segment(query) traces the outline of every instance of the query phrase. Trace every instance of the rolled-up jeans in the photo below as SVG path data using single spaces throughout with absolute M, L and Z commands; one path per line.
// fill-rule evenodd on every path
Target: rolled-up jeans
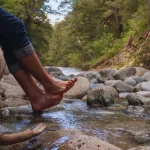
M 17 72 L 18 71 L 23 69 L 21 65 L 18 60 L 19 59 L 30 55 L 34 53 L 34 49 L 27 35 L 25 26 L 22 20 L 21 20 L 12 14 L 7 12 L 6 10 L 1 7 L 0 8 L 0 44 L 2 47 L 2 48 L 7 65 L 10 72 L 11 73 L 13 74 Z

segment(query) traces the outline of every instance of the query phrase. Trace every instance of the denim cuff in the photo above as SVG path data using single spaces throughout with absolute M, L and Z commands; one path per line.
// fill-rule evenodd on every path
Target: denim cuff
M 20 49 L 16 50 L 13 51 L 15 57 L 17 58 L 21 58 L 27 56 L 28 56 L 34 53 L 35 50 L 34 49 L 31 43 L 30 44 Z
M 17 62 L 7 68 L 9 69 L 9 70 L 11 74 L 13 74 L 20 70 L 23 70 L 23 67 L 18 63 L 20 62 Z

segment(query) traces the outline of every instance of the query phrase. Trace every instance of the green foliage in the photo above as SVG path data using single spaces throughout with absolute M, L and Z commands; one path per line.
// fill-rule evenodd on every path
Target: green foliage
M 27 32 L 29 37 L 41 60 L 44 64 L 47 62 L 45 56 L 47 56 L 48 51 L 49 52 L 51 44 L 50 40 L 52 36 L 52 32 L 53 30 L 49 20 L 47 16 L 48 7 L 44 5 L 46 5 L 46 0 L 5 0 L 1 0 L 0 4 L 3 7 L 8 11 L 14 14 L 18 17 L 23 20 L 27 29 Z
M 148 30 L 148 4 L 147 0 L 113 0 L 114 1 L 104 0 L 62 0 L 60 7 L 60 9 L 64 10 L 69 7 L 70 11 L 64 21 L 61 22 L 55 25 L 52 43 L 51 51 L 51 55 L 56 57 L 53 57 L 52 63 L 64 66 L 72 66 L 84 68 L 82 67 L 86 66 L 91 67 L 98 59 L 103 58 L 111 58 L 120 52 L 120 50 L 128 40 L 131 35 L 139 35 L 144 32 Z

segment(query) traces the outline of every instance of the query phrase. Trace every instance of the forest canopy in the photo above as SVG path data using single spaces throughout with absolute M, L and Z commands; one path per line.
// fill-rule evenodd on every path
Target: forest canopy
M 126 42 L 131 36 L 135 36 L 140 37 L 144 33 L 148 32 L 150 28 L 150 0 L 62 0 L 58 9 L 62 11 L 70 10 L 64 20 L 52 26 L 47 16 L 48 13 L 51 13 L 51 8 L 46 5 L 47 0 L 1 0 L 0 4 L 9 11 L 13 13 L 19 17 L 24 21 L 27 28 L 28 34 L 41 60 L 44 65 L 70 66 L 83 68 L 85 69 L 89 68 L 102 58 L 105 57 L 109 59 L 119 53 L 121 49 Z

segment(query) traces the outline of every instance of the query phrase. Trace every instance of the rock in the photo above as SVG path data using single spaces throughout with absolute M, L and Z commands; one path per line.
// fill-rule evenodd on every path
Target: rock
M 99 138 L 98 140 L 98 138 L 85 135 L 78 135 L 80 136 L 76 136 L 71 139 L 61 146 L 60 147 L 58 150 L 121 150 L 121 149 L 113 145 L 100 140 Z
M 113 86 L 120 81 L 122 80 L 107 80 L 109 81 L 105 81 L 104 84 L 107 86 Z
M 127 97 L 127 98 L 129 105 L 139 106 L 140 105 L 144 105 L 149 102 L 150 102 L 150 98 L 146 98 L 142 96 L 132 93 L 131 95 L 130 93 Z
M 150 71 L 149 71 L 145 73 L 142 77 L 146 79 L 146 80 L 150 80 Z
M 135 88 L 132 86 L 125 83 L 121 81 L 119 82 L 114 85 L 115 89 L 119 92 L 134 92 Z
M 115 69 L 109 68 L 105 68 L 107 69 L 103 69 L 99 71 L 100 75 L 103 77 L 107 77 L 109 81 L 110 80 L 114 80 L 113 76 L 116 71 Z
M 131 105 L 127 107 L 127 112 L 130 113 L 134 114 L 132 113 L 137 114 L 138 114 L 138 115 L 143 113 L 145 111 L 143 107 L 139 106 L 135 106 Z
M 19 84 L 13 76 L 14 75 L 10 74 L 8 75 L 4 75 L 1 81 L 8 84 L 15 86 L 19 86 Z
M 77 81 L 73 87 L 74 88 L 72 88 L 67 92 L 64 94 L 64 97 L 67 98 L 75 99 L 79 99 L 86 95 L 90 86 L 90 84 L 87 78 L 83 77 L 77 77 Z
M 148 82 L 142 82 L 141 85 L 141 90 L 144 91 L 150 91 L 150 81 Z
M 50 66 L 45 66 L 44 69 L 51 75 L 55 77 L 61 75 L 63 75 L 63 73 L 58 67 Z
M 132 86 L 136 86 L 137 84 L 137 83 L 134 79 L 128 78 L 124 81 L 124 83 Z
M 136 92 L 136 94 L 146 97 L 150 97 L 150 92 L 148 91 L 138 91 L 140 92 Z
M 116 72 L 115 73 L 113 76 L 116 80 L 124 80 L 128 77 L 133 76 L 136 74 L 136 69 L 132 67 L 127 67 L 125 68 L 120 70 Z
M 111 87 L 103 85 L 101 86 L 97 86 L 99 87 L 94 88 L 94 90 L 100 90 L 101 89 L 110 94 L 115 98 L 120 96 L 119 95 L 117 91 L 114 87 Z
M 5 70 L 6 64 L 3 54 L 2 50 L 0 48 L 0 81 L 3 75 Z
M 88 72 L 84 72 L 77 75 L 77 76 L 81 76 L 87 78 L 88 78 L 89 82 L 90 81 L 93 79 L 100 79 L 101 77 L 101 76 L 98 72 L 94 71 L 86 71 Z
M 136 70 L 136 74 L 135 75 L 139 77 L 141 77 L 147 72 L 149 71 L 141 67 L 134 67 Z
M 111 106 L 113 103 L 114 105 L 114 97 L 110 94 L 102 89 L 98 87 L 93 89 L 92 89 L 88 91 L 87 98 L 87 105 L 89 106 L 100 107 L 104 107 L 102 106 L 106 107 Z
M 140 146 L 136 147 L 128 149 L 129 150 L 150 150 L 150 146 Z
M 146 82 L 148 80 L 142 77 L 133 77 L 133 78 L 136 82 L 138 84 L 144 82 Z
M 131 93 L 124 92 L 123 93 L 119 93 L 119 97 L 121 98 L 125 98 Z
M 23 90 L 22 90 L 20 86 L 15 86 L 2 82 L 0 82 L 0 89 L 3 89 L 4 90 L 3 97 L 5 97 L 5 99 L 12 100 L 20 98 L 18 99 L 23 98 L 24 98 L 25 94 Z

